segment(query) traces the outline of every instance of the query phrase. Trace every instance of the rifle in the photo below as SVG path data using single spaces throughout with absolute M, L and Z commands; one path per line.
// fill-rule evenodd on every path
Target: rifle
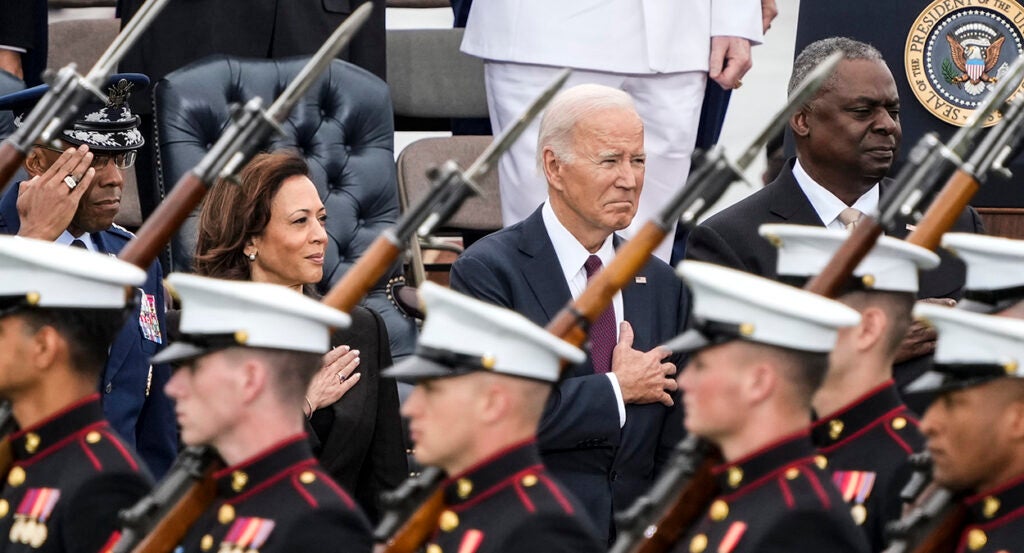
M 864 214 L 847 239 L 822 271 L 806 284 L 804 289 L 829 298 L 837 297 L 846 281 L 869 252 L 883 232 L 895 233 L 906 220 L 920 218 L 921 206 L 927 206 L 934 195 L 934 189 L 964 164 L 962 159 L 970 150 L 987 121 L 997 109 L 1001 108 L 1020 83 L 1024 70 L 1024 62 L 1017 60 L 1008 70 L 1004 77 L 990 92 L 968 120 L 945 145 L 940 141 L 936 133 L 929 133 L 922 137 L 911 151 L 907 164 L 899 172 L 890 188 L 880 200 L 878 215 Z M 967 201 L 951 213 L 950 227 Z
M 7 475 L 14 460 L 12 448 L 9 437 L 16 429 L 16 422 L 13 417 L 12 404 L 8 401 L 4 400 L 0 402 L 0 437 L 0 476 Z
M 264 146 L 272 135 L 284 133 L 281 126 L 287 119 L 291 111 L 317 79 L 330 65 L 340 50 L 344 48 L 369 17 L 373 5 L 365 2 L 343 21 L 266 111 L 262 109 L 263 99 L 255 97 L 236 109 L 230 124 L 217 141 L 195 167 L 179 179 L 171 192 L 147 219 L 136 235 L 119 254 L 118 258 L 146 270 L 186 218 L 201 202 L 209 187 L 220 179 L 230 178 Z
M 508 150 L 564 84 L 572 71 L 564 69 L 515 122 L 496 138 L 465 172 L 453 161 L 448 161 L 440 168 L 427 172 L 433 189 L 405 215 L 393 229 L 386 230 L 378 237 L 367 251 L 321 301 L 325 304 L 344 311 L 351 309 L 382 275 L 414 236 L 425 237 L 455 212 L 465 199 L 480 192 L 475 181 L 492 169 L 504 152 Z M 445 504 L 439 485 L 445 478 L 444 472 L 436 467 L 427 467 L 418 476 L 408 479 L 394 491 L 383 496 L 383 501 L 388 507 L 374 533 L 377 544 L 375 551 L 390 553 L 414 553 L 427 541 Z
M 647 494 L 638 498 L 630 508 L 616 516 L 617 539 L 609 553 L 659 553 L 668 551 L 701 516 L 719 491 L 711 468 L 723 461 L 719 449 L 691 435 L 677 446 L 669 463 Z M 842 59 L 842 54 L 835 53 L 815 68 L 791 95 L 786 106 L 776 114 L 770 123 L 738 160 L 736 164 L 732 164 L 719 152 L 690 176 L 686 188 L 709 186 L 713 189 L 736 181 L 748 165 L 758 156 L 763 145 L 773 136 L 783 129 L 794 112 L 811 99 Z M 579 327 L 580 313 L 594 314 L 587 321 L 594 320 L 607 305 L 579 305 L 592 289 L 612 300 L 605 290 L 609 285 L 597 279 L 607 278 L 612 282 L 624 281 L 630 277 L 615 274 L 620 258 L 630 259 L 622 253 L 642 236 L 646 238 L 640 244 L 653 242 L 651 250 L 671 227 L 648 223 L 635 238 L 620 249 L 615 258 L 606 268 L 593 277 L 578 301 L 564 311 L 547 327 L 550 331 L 558 320 L 558 331 L 565 328 L 571 323 Z M 702 204 L 698 198 L 683 213 L 680 224 L 691 226 L 695 224 L 700 212 L 713 203 Z M 645 256 L 633 271 L 642 266 Z M 657 231 L 663 232 L 655 241 Z
M 46 75 L 50 88 L 29 114 L 22 125 L 6 140 L 0 144 L 0 196 L 6 191 L 10 181 L 17 169 L 24 161 L 37 140 L 49 143 L 56 140 L 61 131 L 90 96 L 96 96 L 106 102 L 107 98 L 102 90 L 107 80 L 124 54 L 134 45 L 142 33 L 165 6 L 168 0 L 148 0 L 122 30 L 85 76 L 78 75 L 76 64 L 70 63 L 52 75 Z
M 901 518 L 886 525 L 886 533 L 889 538 L 889 544 L 883 553 L 906 553 L 911 550 L 917 553 L 954 553 L 957 543 L 966 518 L 966 508 L 954 500 L 953 493 L 932 483 L 932 459 L 926 451 L 911 455 L 910 460 L 913 471 L 910 479 L 901 491 L 900 498 L 909 505 Z
M 1003 120 L 989 132 L 969 158 L 959 167 L 947 181 L 906 241 L 913 244 L 934 250 L 938 247 L 942 236 L 955 222 L 957 218 L 983 183 L 987 181 L 989 171 L 994 171 L 1005 177 L 1010 177 L 1010 172 L 1005 165 L 1019 146 L 1024 135 L 1021 123 L 1024 119 L 1024 98 L 1009 99 L 1003 113 Z

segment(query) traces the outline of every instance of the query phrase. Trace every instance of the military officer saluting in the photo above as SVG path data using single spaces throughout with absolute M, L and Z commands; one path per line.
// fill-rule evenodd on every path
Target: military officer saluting
M 444 469 L 450 477 L 442 484 L 446 506 L 439 519 L 426 553 L 563 552 L 604 552 L 580 505 L 556 482 L 541 463 L 535 433 L 552 385 L 558 380 L 562 361 L 582 362 L 585 354 L 511 311 L 476 300 L 428 282 L 419 291 L 427 316 L 415 355 L 384 373 L 417 384 L 401 410 L 409 419 L 417 462 Z
M 959 493 L 967 513 L 956 547 L 957 552 L 1017 552 L 1024 543 L 1024 527 L 1020 514 L 1024 508 L 1024 371 L 1024 321 L 929 305 L 918 305 L 913 312 L 938 329 L 938 339 L 933 369 L 907 387 L 910 392 L 922 391 L 940 394 L 923 415 L 921 425 L 933 463 L 934 483 Z
M 924 439 L 918 428 L 916 416 L 903 403 L 893 380 L 893 365 L 898 348 L 912 321 L 912 311 L 917 293 L 919 270 L 928 270 L 939 265 L 939 257 L 933 252 L 897 239 L 883 236 L 856 269 L 838 300 L 860 312 L 862 321 L 856 326 L 840 329 L 824 381 L 811 402 L 818 419 L 812 428 L 812 438 L 833 474 L 833 480 L 850 507 L 854 520 L 865 532 L 874 551 L 885 548 L 885 522 L 900 516 L 902 507 L 898 494 L 913 470 L 908 461 L 909 455 L 923 449 Z M 800 286 L 823 270 L 849 235 L 846 231 L 808 226 L 763 224 L 759 232 L 778 247 L 778 273 L 781 279 Z
M 312 455 L 304 429 L 302 412 L 296 408 L 329 345 L 329 328 L 349 325 L 348 315 L 272 284 L 228 281 L 176 273 L 168 279 L 181 298 L 180 340 L 167 347 L 154 361 L 178 364 L 165 390 L 174 399 L 184 444 L 213 446 L 228 466 L 216 475 L 216 499 L 189 530 L 179 552 L 232 551 L 262 552 L 323 551 L 368 552 L 373 548 L 368 523 L 351 498 L 333 482 Z
M 5 477 L 0 498 L 0 551 L 71 552 L 94 553 L 110 540 L 118 526 L 117 511 L 132 505 L 149 491 L 152 481 L 133 449 L 124 443 L 104 417 L 96 387 L 106 363 L 109 346 L 133 306 L 126 299 L 126 288 L 136 288 L 146 280 L 146 272 L 110 257 L 37 240 L 0 236 L 0 363 L 0 396 L 8 402 L 18 429 L 9 435 L 13 464 L 1 468 Z
M 827 370 L 827 354 L 835 345 L 838 328 L 856 326 L 860 317 L 855 311 L 839 303 L 766 279 L 708 263 L 682 262 L 678 271 L 694 293 L 692 328 L 669 343 L 671 350 L 693 352 L 690 363 L 678 376 L 685 407 L 685 425 L 688 431 L 718 445 L 725 462 L 714 469 L 720 493 L 673 551 L 697 553 L 783 552 L 867 552 L 867 541 L 855 525 L 841 495 L 831 483 L 833 475 L 819 464 L 809 435 L 811 399 Z

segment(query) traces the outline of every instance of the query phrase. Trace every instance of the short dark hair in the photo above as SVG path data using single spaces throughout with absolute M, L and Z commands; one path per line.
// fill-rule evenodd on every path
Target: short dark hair
M 867 307 L 876 307 L 883 310 L 889 320 L 886 336 L 886 352 L 889 356 L 895 354 L 913 321 L 912 311 L 916 298 L 913 293 L 905 292 L 883 291 L 855 291 L 843 295 L 840 300 L 860 312 Z
M 47 326 L 54 328 L 67 342 L 72 369 L 86 377 L 98 379 L 102 374 L 108 359 L 110 346 L 119 331 L 124 324 L 128 309 L 68 309 L 30 308 L 17 311 L 10 316 L 20 317 L 31 332 L 35 333 Z
M 793 384 L 800 400 L 810 408 L 813 397 L 824 381 L 829 365 L 828 352 L 811 352 L 775 346 L 768 346 L 776 355 L 780 363 L 783 376 Z
M 313 377 L 322 365 L 322 355 L 318 353 L 303 352 L 288 350 L 268 348 L 232 348 L 242 355 L 253 355 L 261 358 L 271 369 L 271 373 L 275 383 L 274 386 L 282 400 L 296 405 L 301 404 L 311 381 Z
M 263 233 L 270 219 L 272 202 L 284 181 L 293 176 L 309 176 L 308 164 L 298 154 L 290 149 L 256 155 L 241 171 L 238 182 L 226 179 L 216 184 L 206 197 L 199 218 L 193 268 L 196 274 L 228 280 L 251 280 L 251 266 L 243 251 L 250 239 Z
M 879 50 L 869 44 L 846 37 L 831 37 L 812 42 L 803 49 L 794 62 L 791 78 L 788 85 L 787 94 L 791 94 L 806 77 L 812 71 L 823 61 L 835 52 L 843 52 L 843 60 L 871 60 L 885 63 L 884 59 Z M 834 85 L 835 74 L 833 74 L 817 92 L 816 96 L 821 94 Z

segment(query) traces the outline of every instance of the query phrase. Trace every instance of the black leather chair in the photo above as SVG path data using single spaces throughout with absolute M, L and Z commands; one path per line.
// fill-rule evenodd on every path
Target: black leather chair
M 303 154 L 309 164 L 312 178 L 328 211 L 328 242 L 321 293 L 339 279 L 382 231 L 395 223 L 400 214 L 393 148 L 393 114 L 387 85 L 372 73 L 337 59 L 300 101 L 283 126 L 285 135 L 275 137 L 266 149 L 291 148 Z M 153 91 L 157 133 L 159 185 L 165 196 L 183 174 L 193 168 L 227 125 L 233 104 L 241 104 L 257 95 L 269 106 L 305 64 L 307 58 L 256 60 L 211 56 L 173 72 L 157 83 Z M 399 261 L 365 299 L 364 304 L 380 313 L 387 325 L 393 357 L 398 358 L 413 352 L 417 326 L 392 303 L 390 283 L 401 276 L 401 265 Z M 191 267 L 198 213 L 193 213 L 171 243 L 171 259 L 174 270 L 187 271 Z
M 24 83 L 15 76 L 5 71 L 0 70 L 0 96 L 16 92 L 24 89 Z M 8 111 L 0 110 L 0 140 L 2 140 L 11 134 L 14 130 L 14 116 L 12 112 Z

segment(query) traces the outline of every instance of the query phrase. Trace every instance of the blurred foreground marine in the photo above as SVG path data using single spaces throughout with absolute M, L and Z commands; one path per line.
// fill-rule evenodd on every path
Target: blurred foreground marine
M 712 470 L 719 493 L 673 551 L 694 553 L 715 552 L 867 552 L 867 544 L 837 489 L 831 483 L 833 475 L 817 461 L 809 434 L 811 400 L 826 373 L 828 352 L 835 346 L 838 329 L 856 325 L 861 317 L 852 309 L 825 298 L 734 270 L 699 262 L 682 262 L 678 271 L 694 292 L 694 310 L 691 328 L 668 344 L 675 351 L 693 352 L 690 363 L 677 377 L 683 394 L 686 430 L 718 446 L 725 462 Z
M 174 399 L 184 444 L 213 446 L 228 466 L 215 475 L 217 494 L 212 504 L 189 530 L 179 551 L 190 552 L 209 551 L 314 552 L 319 551 L 370 552 L 371 540 L 368 523 L 350 496 L 334 483 L 312 455 L 300 408 L 311 377 L 321 366 L 321 355 L 329 349 L 329 328 L 349 326 L 350 317 L 284 287 L 263 283 L 227 281 L 176 273 L 168 278 L 182 299 L 181 339 L 164 350 L 153 362 L 169 362 L 178 365 L 167 386 L 167 394 Z
M 132 505 L 149 491 L 152 482 L 143 464 L 104 419 L 96 386 L 107 359 L 108 349 L 131 306 L 127 304 L 125 290 L 139 286 L 147 278 L 143 270 L 109 257 L 36 240 L 0 236 L 0 371 L 0 396 L 9 402 L 18 430 L 9 435 L 13 464 L 0 468 L 6 476 L 0 496 L 0 551 L 76 552 L 94 553 L 107 543 L 118 526 L 117 512 Z
M 914 382 L 908 392 L 938 392 L 939 396 L 929 407 L 921 421 L 921 428 L 927 440 L 927 449 L 933 460 L 933 482 L 958 494 L 959 507 L 967 512 L 958 533 L 956 552 L 975 552 L 1019 551 L 1024 541 L 1024 525 L 1019 517 L 1024 505 L 1024 382 L 1020 368 L 1024 362 L 1024 321 L 929 305 L 918 305 L 913 312 L 937 328 L 939 336 L 933 369 Z M 944 520 L 939 527 L 951 524 Z
M 450 477 L 442 483 L 446 508 L 438 519 L 427 553 L 456 552 L 494 553 L 499 552 L 596 552 L 605 551 L 576 499 L 567 493 L 543 466 L 536 441 L 537 427 L 553 383 L 558 380 L 562 361 L 582 362 L 585 354 L 513 312 L 475 300 L 427 282 L 419 291 L 428 314 L 416 354 L 384 374 L 418 383 L 403 407 L 403 414 L 408 417 L 417 461 L 445 470 Z

